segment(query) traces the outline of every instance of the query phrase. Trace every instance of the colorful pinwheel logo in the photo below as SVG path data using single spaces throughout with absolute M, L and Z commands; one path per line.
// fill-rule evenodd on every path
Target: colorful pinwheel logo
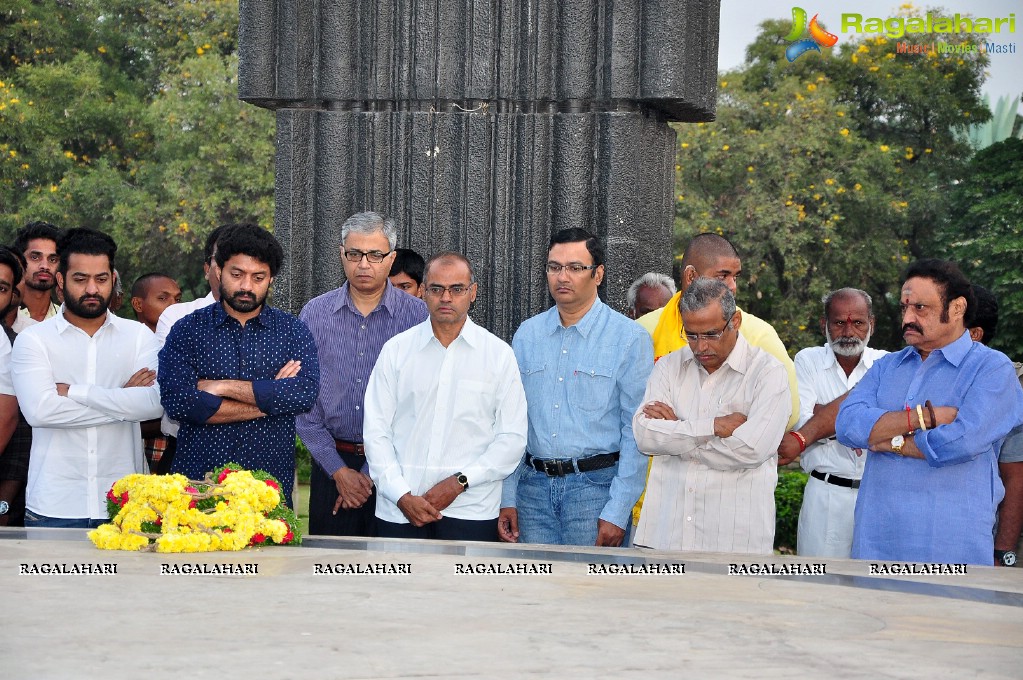
M 792 7 L 792 29 L 785 39 L 792 43 L 786 50 L 786 57 L 790 63 L 803 54 L 809 51 L 821 52 L 821 47 L 833 47 L 837 42 L 839 37 L 826 31 L 818 25 L 818 14 L 815 14 L 807 25 L 807 12 L 799 7 Z M 800 39 L 807 29 L 811 37 Z

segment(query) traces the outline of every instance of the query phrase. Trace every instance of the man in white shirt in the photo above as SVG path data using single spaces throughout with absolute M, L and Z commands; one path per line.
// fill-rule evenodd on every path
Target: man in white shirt
M 31 323 L 54 317 L 60 308 L 52 300 L 53 291 L 56 286 L 55 274 L 58 262 L 57 249 L 57 242 L 61 235 L 61 230 L 52 224 L 41 221 L 34 221 L 19 230 L 15 238 L 13 248 L 22 254 L 26 262 L 25 273 L 20 287 L 22 307 L 11 328 L 18 334 Z
M 151 332 L 138 322 L 125 320 L 107 311 L 113 291 L 113 269 L 116 244 L 108 235 L 89 229 L 71 229 L 58 242 L 59 263 L 56 278 L 66 298 L 59 314 L 23 331 L 14 346 L 11 360 L 14 388 L 26 420 L 34 428 L 26 496 L 26 527 L 93 527 L 107 521 L 105 495 L 115 481 L 126 474 L 146 471 L 138 422 L 159 416 L 162 411 L 156 377 L 158 347 Z
M 824 346 L 805 348 L 797 354 L 795 360 L 801 410 L 797 429 L 785 435 L 779 447 L 779 464 L 786 464 L 801 454 L 800 466 L 812 476 L 805 487 L 797 532 L 797 551 L 799 555 L 826 557 L 849 558 L 852 546 L 854 509 L 866 457 L 839 443 L 835 437 L 835 421 L 841 402 L 877 359 L 888 352 L 867 347 L 874 325 L 871 297 L 864 291 L 853 288 L 842 288 L 823 296 L 824 314 L 819 322 L 827 342 Z
M 496 541 L 502 481 L 515 469 L 525 450 L 527 429 L 526 401 L 513 351 L 507 344 L 472 322 L 467 313 L 477 291 L 470 263 L 457 253 L 440 253 L 427 263 L 424 279 L 425 298 L 431 318 L 392 338 L 384 345 L 369 380 L 365 398 L 364 441 L 370 474 L 379 492 L 376 510 L 378 535 L 385 537 Z
M 776 358 L 747 342 L 739 332 L 742 316 L 728 287 L 720 280 L 701 278 L 690 284 L 680 301 L 680 312 L 688 345 L 663 357 L 654 367 L 641 406 L 633 418 L 633 428 L 640 451 L 653 457 L 635 545 L 654 549 L 765 554 L 772 553 L 775 525 L 776 450 L 792 411 L 786 369 Z

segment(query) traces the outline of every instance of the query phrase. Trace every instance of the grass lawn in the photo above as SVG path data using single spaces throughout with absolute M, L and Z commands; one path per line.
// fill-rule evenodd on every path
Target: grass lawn
M 308 527 L 309 487 L 309 483 L 300 483 L 295 485 L 293 493 L 294 509 L 300 520 L 300 529 L 303 536 L 308 535 Z

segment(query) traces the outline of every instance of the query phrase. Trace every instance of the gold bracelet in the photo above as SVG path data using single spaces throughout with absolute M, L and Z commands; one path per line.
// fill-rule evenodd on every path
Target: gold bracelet
M 917 404 L 916 409 L 919 421 L 920 428 L 924 431 L 928 429 L 923 413 L 923 408 L 921 404 Z

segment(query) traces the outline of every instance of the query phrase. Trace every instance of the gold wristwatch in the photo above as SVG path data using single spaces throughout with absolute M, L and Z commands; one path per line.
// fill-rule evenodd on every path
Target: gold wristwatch
M 891 446 L 895 454 L 902 455 L 902 449 L 905 443 L 905 436 L 901 435 L 897 435 L 891 439 Z

